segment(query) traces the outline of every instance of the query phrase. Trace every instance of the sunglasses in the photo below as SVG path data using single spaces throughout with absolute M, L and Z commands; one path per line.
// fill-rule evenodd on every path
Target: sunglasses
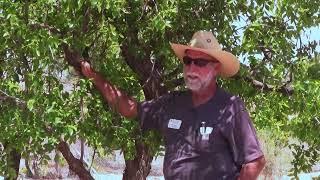
M 192 64 L 190 63 L 192 63 L 197 66 L 200 67 L 205 67 L 208 63 L 212 62 L 213 63 L 218 63 L 218 61 L 213 61 L 201 58 L 196 58 L 194 59 L 187 56 L 185 56 L 184 58 L 183 56 L 183 61 L 184 65 L 188 66 Z

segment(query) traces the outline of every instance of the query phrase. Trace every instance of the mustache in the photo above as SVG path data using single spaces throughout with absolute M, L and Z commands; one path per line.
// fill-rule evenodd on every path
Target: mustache
M 201 78 L 200 77 L 200 75 L 196 73 L 187 73 L 186 76 L 187 78 L 192 76 L 193 77 Z

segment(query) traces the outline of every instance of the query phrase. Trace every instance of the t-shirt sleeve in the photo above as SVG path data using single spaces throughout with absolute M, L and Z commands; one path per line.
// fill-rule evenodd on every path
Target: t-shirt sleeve
M 140 126 L 142 130 L 159 129 L 161 119 L 161 115 L 164 113 L 166 105 L 171 96 L 168 94 L 160 97 L 159 98 L 148 101 L 140 102 L 138 105 L 138 118 Z
M 257 137 L 255 129 L 247 111 L 243 102 L 240 98 L 237 97 L 232 104 L 229 110 L 230 114 L 227 121 L 227 126 L 225 134 L 227 139 L 229 142 L 234 159 L 236 163 L 240 166 L 244 164 L 248 163 L 264 155 L 261 149 L 260 144 Z

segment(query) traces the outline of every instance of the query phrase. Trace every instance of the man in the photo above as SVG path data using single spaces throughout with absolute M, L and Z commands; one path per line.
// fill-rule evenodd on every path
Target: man
M 129 118 L 133 118 L 138 117 L 142 130 L 154 129 L 157 130 L 163 135 L 165 143 L 164 173 L 165 179 L 172 180 L 189 180 L 230 179 L 256 179 L 264 166 L 265 160 L 256 136 L 256 133 L 242 100 L 238 97 L 229 94 L 217 86 L 216 81 L 217 76 L 226 77 L 230 77 L 237 73 L 239 69 L 239 62 L 235 56 L 227 52 L 222 50 L 219 44 L 211 32 L 207 31 L 200 31 L 195 33 L 189 45 L 171 44 L 172 49 L 183 64 L 183 72 L 185 81 L 188 91 L 170 93 L 151 101 L 139 103 L 129 97 L 107 81 L 92 69 L 89 63 L 85 62 L 81 62 L 81 70 L 84 76 L 91 79 L 107 101 L 115 109 L 122 115 Z

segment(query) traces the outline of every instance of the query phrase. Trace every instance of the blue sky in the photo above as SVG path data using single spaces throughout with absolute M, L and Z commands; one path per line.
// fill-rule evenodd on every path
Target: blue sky
M 316 47 L 316 53 L 317 51 L 319 55 L 320 53 L 320 24 L 319 26 L 315 26 L 310 28 L 304 29 L 306 30 L 301 33 L 302 42 L 303 44 L 307 44 L 308 42 L 313 41 L 315 40 L 318 44 Z M 239 21 L 234 22 L 234 25 L 237 27 L 242 27 L 246 26 L 246 21 L 245 17 L 241 17 Z M 245 55 L 241 55 L 239 58 L 239 59 L 242 63 L 246 64 L 248 63 L 247 59 L 248 60 Z M 243 33 L 243 29 L 239 29 L 238 31 L 240 36 L 240 39 L 242 39 Z M 254 56 L 259 57 L 263 58 L 262 57 L 262 55 L 257 54 Z
M 313 27 L 306 30 L 306 36 L 307 36 L 313 40 L 315 40 L 319 41 L 320 39 L 320 26 L 316 26 L 318 27 Z
M 308 41 L 312 41 L 314 40 L 318 42 L 317 49 L 316 47 L 317 52 L 320 52 L 320 26 L 316 26 L 318 27 L 313 27 L 308 29 L 303 33 L 302 38 L 303 43 L 307 43 Z

